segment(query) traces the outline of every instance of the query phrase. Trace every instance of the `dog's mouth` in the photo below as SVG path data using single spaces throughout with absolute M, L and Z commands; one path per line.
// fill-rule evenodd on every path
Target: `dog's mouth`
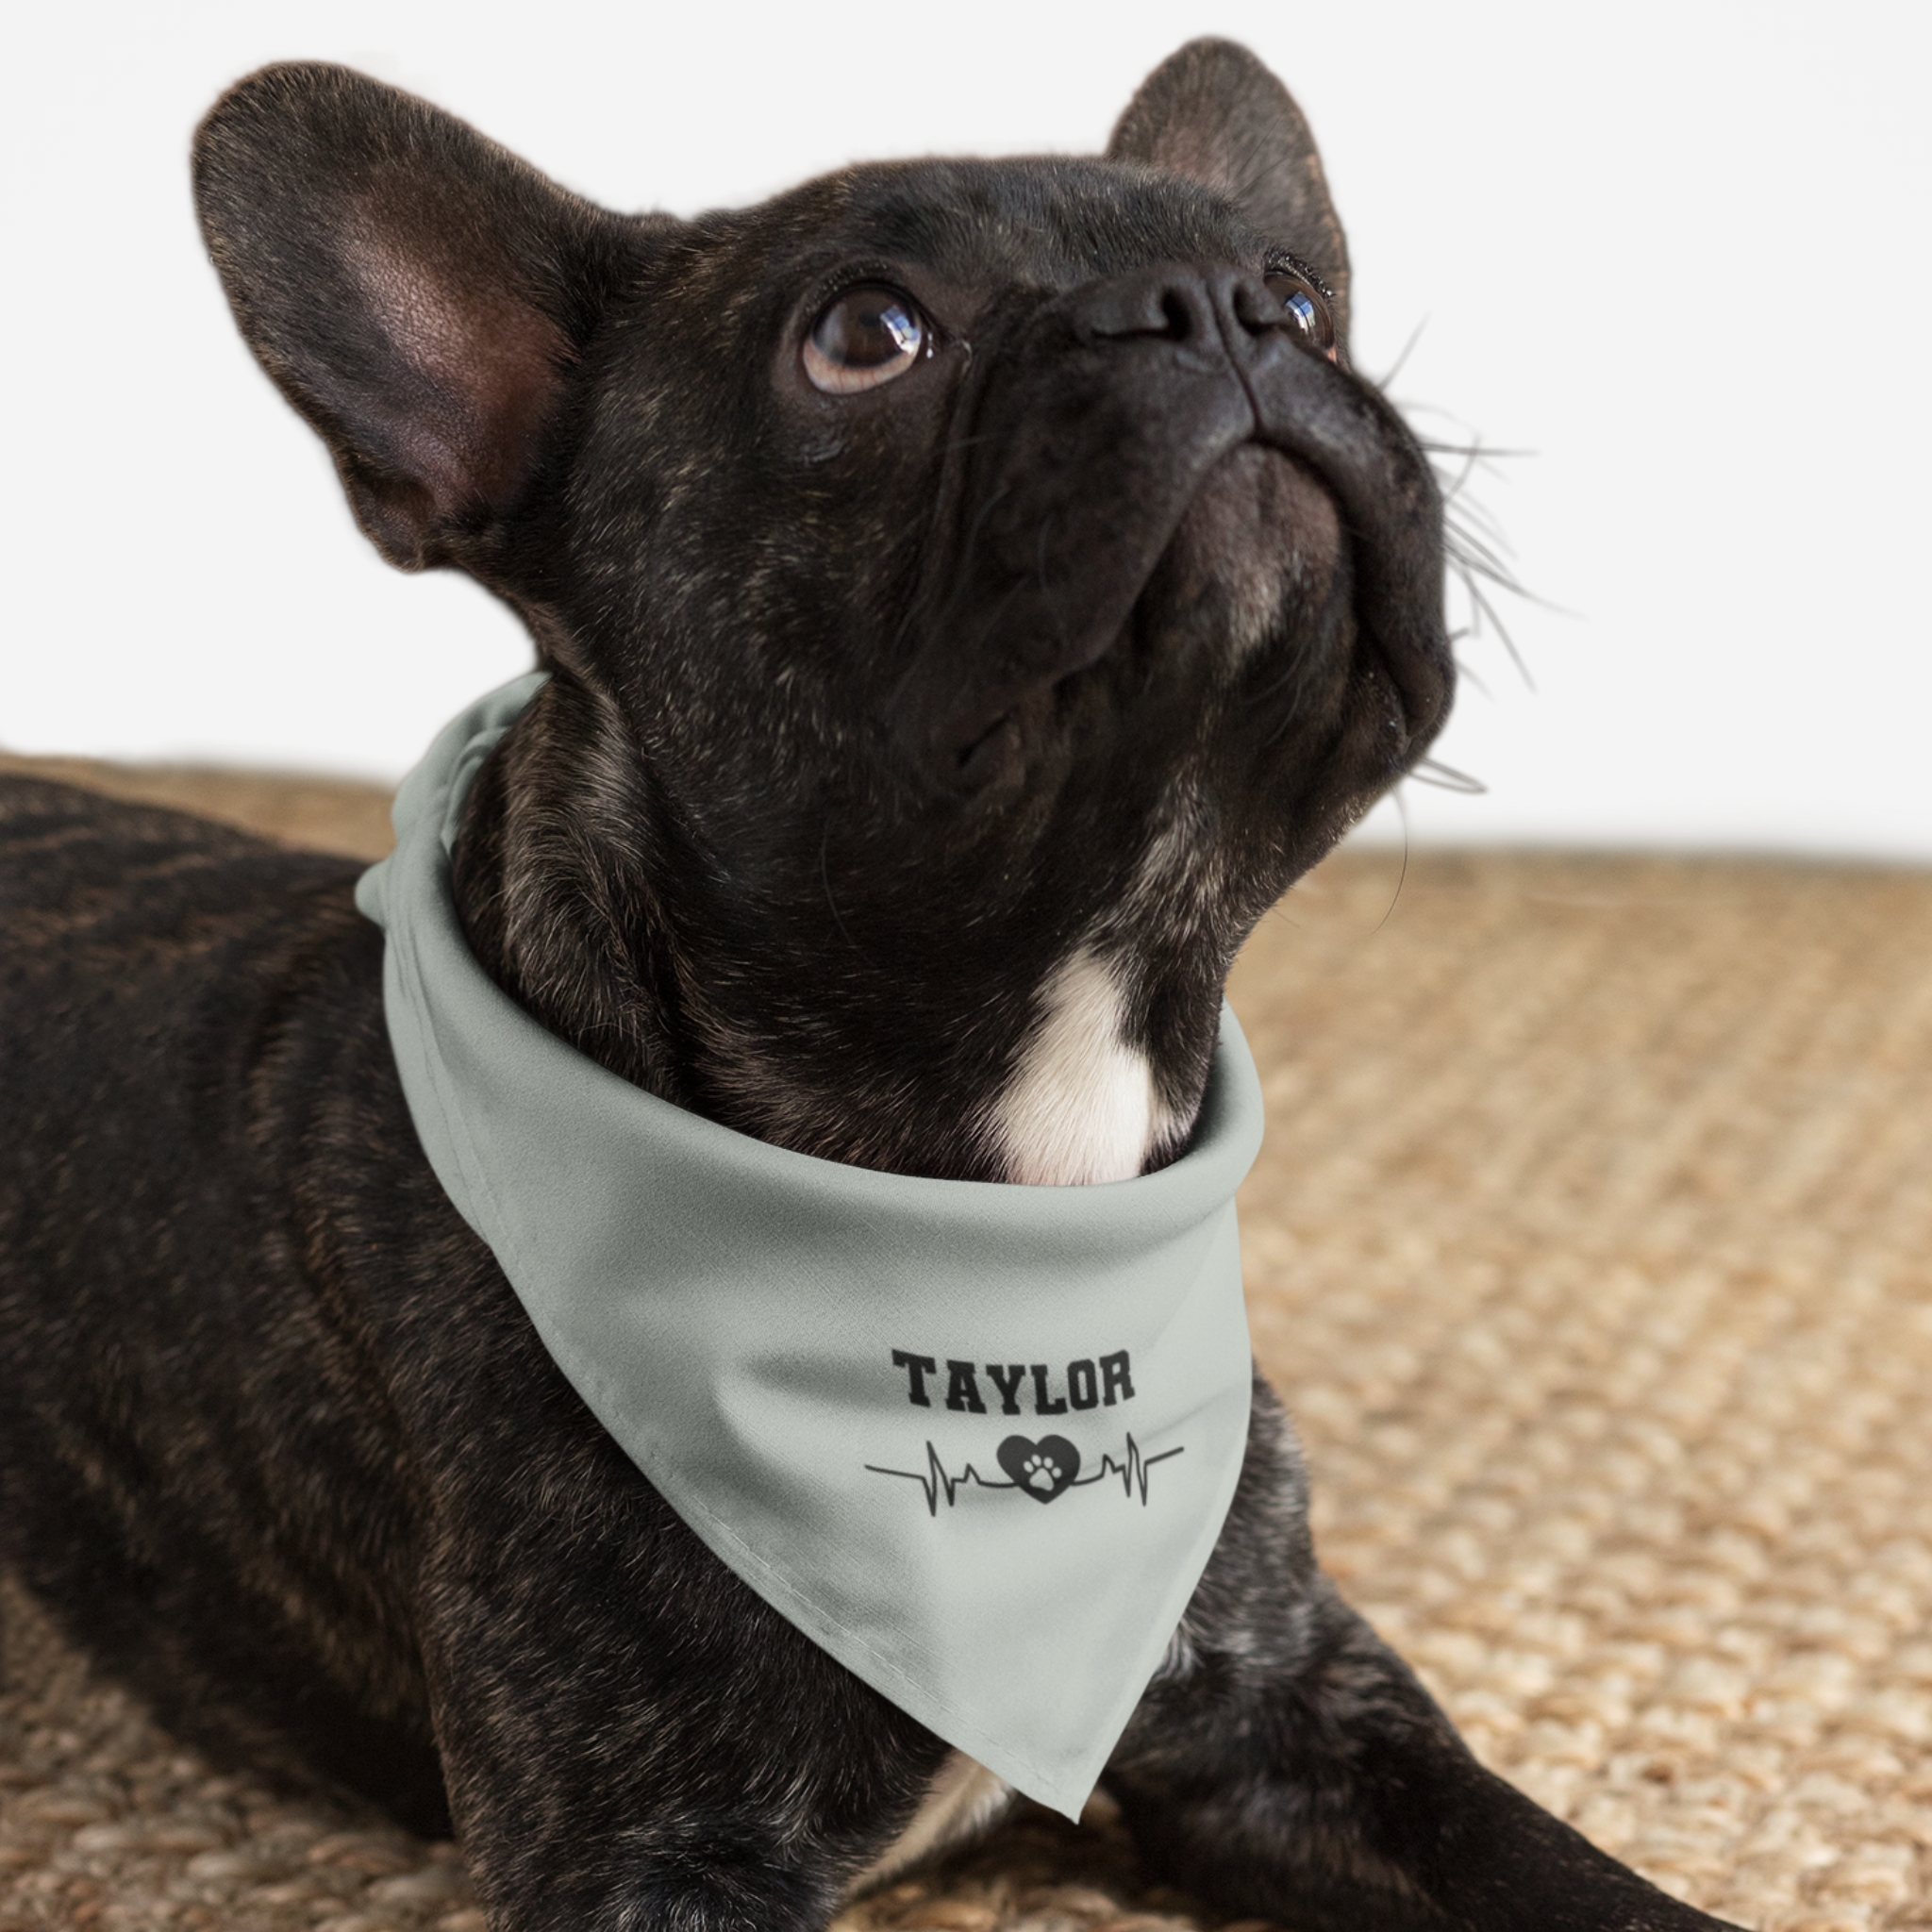
M 1330 633 L 1336 628 L 1338 593 L 1345 605 L 1348 575 L 1338 515 L 1329 493 L 1293 458 L 1251 440 L 1216 461 L 1145 572 L 1124 622 L 1037 676 L 1013 701 L 969 723 L 951 753 L 951 775 L 961 788 L 978 789 L 1024 756 L 1027 738 L 1040 736 L 1077 686 L 1134 660 L 1173 671 L 1197 667 L 1206 685 L 1238 674 L 1242 663 L 1286 633 Z M 1300 655 L 1291 635 L 1285 654 Z M 1173 675 L 1158 680 L 1171 690 Z
M 1354 669 L 1368 672 L 1393 713 L 1384 738 L 1394 768 L 1373 778 L 1383 783 L 1419 754 L 1438 727 L 1449 695 L 1440 616 L 1440 566 L 1375 557 L 1376 529 L 1358 527 L 1340 491 L 1305 455 L 1262 433 L 1239 441 L 1216 457 L 1128 590 L 1126 614 L 1109 627 L 1077 630 L 1061 652 L 1035 658 L 1023 677 L 992 678 L 956 707 L 926 743 L 925 767 L 944 790 L 976 795 L 1003 778 L 1017 783 L 1074 707 L 1072 697 L 1101 680 L 1166 707 L 1252 687 L 1257 703 L 1290 712 L 1305 705 L 1313 685 L 1340 689 Z M 1096 605 L 1121 598 L 1119 579 Z

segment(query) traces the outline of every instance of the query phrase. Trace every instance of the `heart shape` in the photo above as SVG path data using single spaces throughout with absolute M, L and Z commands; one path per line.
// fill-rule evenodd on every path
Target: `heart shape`
M 1053 1434 L 1036 1441 L 1016 1434 L 1002 1441 L 996 1452 L 1000 1467 L 1022 1491 L 1042 1503 L 1050 1502 L 1070 1487 L 1078 1474 L 1081 1457 L 1073 1443 L 1063 1437 Z

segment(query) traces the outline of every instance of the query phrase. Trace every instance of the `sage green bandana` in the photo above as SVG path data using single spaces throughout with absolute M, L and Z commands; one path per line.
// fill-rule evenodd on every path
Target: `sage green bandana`
M 1252 1060 L 1227 1010 L 1194 1144 L 1163 1172 L 1104 1186 L 1040 1187 L 910 1178 L 813 1158 L 739 1134 L 636 1089 L 543 1029 L 495 986 L 468 951 L 451 896 L 448 858 L 465 792 L 478 766 L 543 681 L 538 673 L 483 699 L 448 726 L 397 796 L 395 853 L 361 878 L 357 904 L 387 931 L 384 1001 L 401 1080 L 425 1155 L 453 1203 L 496 1257 L 548 1350 L 591 1410 L 710 1550 L 763 1599 L 882 1695 L 1036 1800 L 1075 1817 L 1167 1647 L 1219 1534 L 1242 1463 L 1251 1366 L 1233 1196 L 1260 1145 L 1263 1104 Z

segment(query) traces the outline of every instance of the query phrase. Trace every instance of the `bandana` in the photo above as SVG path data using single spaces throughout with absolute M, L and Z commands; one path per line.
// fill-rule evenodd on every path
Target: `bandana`
M 911 1178 L 807 1157 L 732 1131 L 642 1091 L 550 1034 L 496 987 L 467 948 L 451 894 L 448 855 L 475 771 L 544 680 L 538 673 L 484 698 L 450 724 L 397 795 L 395 853 L 360 879 L 358 907 L 386 929 L 385 1011 L 404 1090 L 425 1153 L 454 1205 L 492 1251 L 551 1356 L 593 1414 L 709 1549 L 765 1601 L 883 1696 L 1032 1798 L 1076 1817 L 1168 1644 L 1218 1537 L 1243 1459 L 1251 1372 L 1233 1196 L 1259 1147 L 1263 1103 L 1251 1058 L 1226 1008 L 1203 1113 L 1188 1153 L 1158 1174 L 1100 1186 L 1045 1187 Z

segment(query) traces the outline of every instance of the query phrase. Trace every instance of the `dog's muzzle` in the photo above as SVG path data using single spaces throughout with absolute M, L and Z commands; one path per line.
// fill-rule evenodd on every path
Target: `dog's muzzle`
M 926 601 L 934 616 L 892 702 L 898 735 L 910 762 L 941 787 L 972 789 L 1001 724 L 1058 682 L 1098 662 L 1127 631 L 1137 602 L 1208 477 L 1242 443 L 1275 450 L 1316 478 L 1334 499 L 1352 570 L 1355 626 L 1399 695 L 1406 739 L 1424 743 L 1445 711 L 1453 676 L 1443 625 L 1441 500 L 1425 458 L 1393 409 L 1374 391 L 1301 342 L 1293 319 L 1260 275 L 1166 265 L 1089 286 L 1046 304 L 1026 322 L 976 397 L 960 444 L 969 451 L 956 546 L 937 563 L 944 588 Z M 1295 636 L 1284 641 L 1318 649 L 1325 640 Z

